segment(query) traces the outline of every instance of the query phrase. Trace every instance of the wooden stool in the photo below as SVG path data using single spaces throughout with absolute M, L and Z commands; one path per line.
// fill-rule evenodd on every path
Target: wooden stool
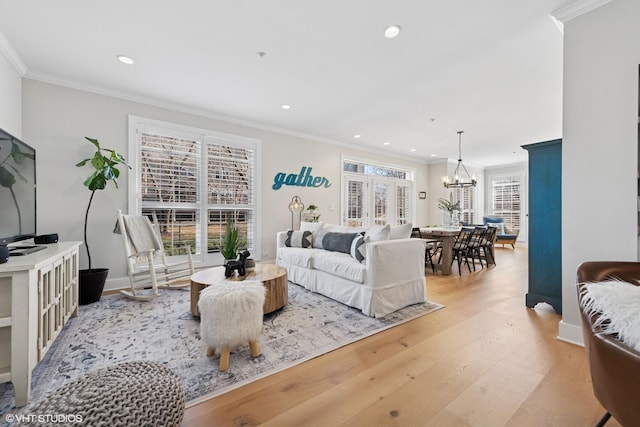
M 256 357 L 260 355 L 259 346 L 257 340 L 261 332 L 263 317 L 263 306 L 265 299 L 265 288 L 260 281 L 244 281 L 238 282 L 226 281 L 208 287 L 201 292 L 198 304 L 201 317 L 201 338 L 207 346 L 207 356 L 214 356 L 217 348 L 220 352 L 219 370 L 224 371 L 228 370 L 231 349 L 248 342 L 250 347 L 251 356 Z

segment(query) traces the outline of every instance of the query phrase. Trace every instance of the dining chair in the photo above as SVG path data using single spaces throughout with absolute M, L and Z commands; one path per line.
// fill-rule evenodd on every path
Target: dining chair
M 418 238 L 423 240 L 426 242 L 425 257 L 425 267 L 428 261 L 433 273 L 435 273 L 435 266 L 433 260 L 433 258 L 438 249 L 438 239 L 434 239 L 423 237 L 419 227 L 413 227 L 411 235 L 412 238 Z
M 469 241 L 468 249 L 465 255 L 471 258 L 473 269 L 476 272 L 475 265 L 476 256 L 480 264 L 481 268 L 484 268 L 481 255 L 481 249 L 483 244 L 483 240 L 487 230 L 487 226 L 474 226 L 473 231 L 471 237 Z
M 496 265 L 494 247 L 494 245 L 498 228 L 494 226 L 488 225 L 480 248 L 487 264 L 487 266 L 490 264 Z
M 456 237 L 453 246 L 453 255 L 451 263 L 453 264 L 454 260 L 457 261 L 459 274 L 461 275 L 461 266 L 463 259 L 469 271 L 471 271 L 471 267 L 468 258 L 469 244 L 474 232 L 475 227 L 462 227 L 460 231 Z

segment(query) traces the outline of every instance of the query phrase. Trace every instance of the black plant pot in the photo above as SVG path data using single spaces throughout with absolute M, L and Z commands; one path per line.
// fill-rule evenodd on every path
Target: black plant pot
M 90 270 L 86 269 L 80 270 L 79 281 L 79 305 L 85 305 L 99 301 L 103 291 L 109 269 L 105 268 L 94 268 Z

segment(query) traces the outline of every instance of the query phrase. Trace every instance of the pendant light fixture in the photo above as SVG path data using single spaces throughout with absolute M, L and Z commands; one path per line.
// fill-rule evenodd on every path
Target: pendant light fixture
M 454 176 L 452 178 L 448 176 L 443 177 L 443 183 L 444 187 L 448 188 L 452 188 L 475 187 L 477 183 L 475 176 L 470 174 L 465 166 L 462 161 L 461 146 L 461 136 L 464 131 L 458 131 L 459 139 L 458 147 L 459 149 L 459 153 L 457 166 L 454 172 Z M 466 176 L 461 175 L 463 171 Z

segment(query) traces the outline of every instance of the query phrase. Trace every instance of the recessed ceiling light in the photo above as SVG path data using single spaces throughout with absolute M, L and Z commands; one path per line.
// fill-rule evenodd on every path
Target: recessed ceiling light
M 285 110 L 287 110 L 291 109 L 291 106 L 288 104 L 282 104 L 281 108 Z
M 360 134 L 356 134 L 352 136 L 354 137 L 353 138 L 357 139 L 361 137 L 361 136 Z
M 123 63 L 128 65 L 132 65 L 134 62 L 135 61 L 131 58 L 127 56 L 123 55 L 118 55 L 117 58 L 119 61 Z
M 436 157 L 437 156 L 434 152 L 434 154 L 429 155 L 432 157 Z
M 401 28 L 399 25 L 393 25 L 386 28 L 384 33 L 385 37 L 390 39 L 398 36 L 400 32 Z
M 415 152 L 418 151 L 414 148 L 410 149 L 411 152 Z
M 390 142 L 385 142 L 382 144 L 386 146 L 390 145 Z

